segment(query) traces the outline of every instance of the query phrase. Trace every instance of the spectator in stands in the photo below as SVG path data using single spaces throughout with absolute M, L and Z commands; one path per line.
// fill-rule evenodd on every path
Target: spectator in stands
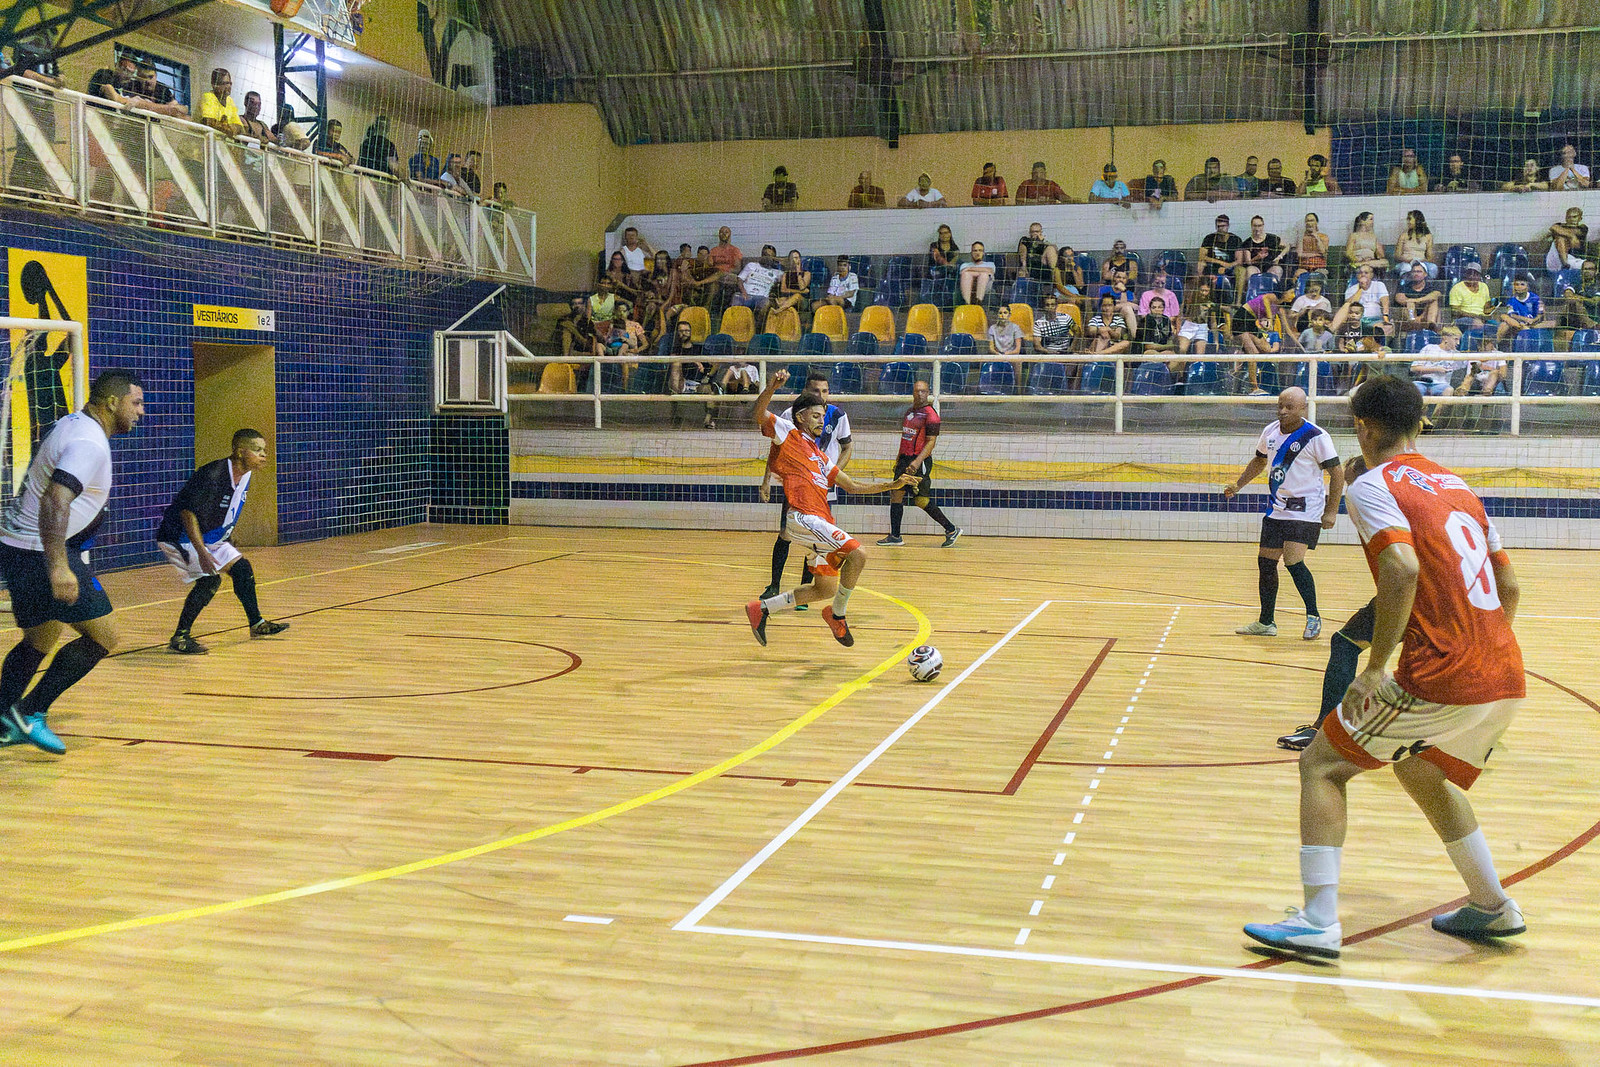
M 849 195 L 846 208 L 851 210 L 884 208 L 886 204 L 886 194 L 882 187 L 873 184 L 871 171 L 863 170 L 858 176 L 858 182 Z
M 1025 236 L 1019 239 L 1017 251 L 1019 260 L 1019 270 L 1040 286 L 1049 286 L 1054 280 L 1059 259 L 1057 247 L 1044 237 L 1042 222 L 1032 222 Z
M 1413 383 L 1424 397 L 1448 397 L 1454 393 L 1451 383 L 1456 372 L 1465 368 L 1468 363 L 1450 358 L 1457 355 L 1461 334 L 1453 325 L 1441 328 L 1439 342 L 1426 345 L 1417 354 L 1417 358 L 1411 361 L 1409 368 Z M 1423 432 L 1433 430 L 1432 418 L 1438 415 L 1440 405 L 1434 404 L 1422 424 Z
M 1009 304 L 1001 303 L 996 308 L 996 321 L 986 329 L 990 354 L 999 357 L 1012 357 L 1016 378 L 1020 383 L 1022 376 L 1022 363 L 1019 357 L 1022 353 L 1024 336 L 1020 327 L 1011 320 L 1011 310 Z
M 590 317 L 598 330 L 600 324 L 610 322 L 613 318 L 617 301 L 612 280 L 608 275 L 602 275 L 597 282 L 597 291 L 591 294 L 588 299 Z
M 792 249 L 788 255 L 783 276 L 780 281 L 779 294 L 772 305 L 772 314 L 794 307 L 798 315 L 809 309 L 809 295 L 811 283 L 811 272 L 804 269 L 801 253 L 796 249 Z
M 244 96 L 245 110 L 240 119 L 242 126 L 242 135 L 256 140 L 264 146 L 277 143 L 277 139 L 268 126 L 260 117 L 262 102 L 260 94 L 255 91 L 250 91 Z
M 661 248 L 652 257 L 650 272 L 644 280 L 638 319 L 652 336 L 658 337 L 664 334 L 681 309 L 681 274 L 669 252 Z
M 1563 145 L 1560 151 L 1558 164 L 1548 169 L 1548 187 L 1553 190 L 1561 190 L 1566 191 L 1590 188 L 1592 184 L 1590 170 L 1587 166 L 1576 162 L 1576 149 L 1571 143 Z
M 636 227 L 630 226 L 624 229 L 622 246 L 619 250 L 623 257 L 627 269 L 636 276 L 643 275 L 647 262 L 654 254 L 654 250 L 646 242 L 642 241 Z
M 1282 160 L 1276 157 L 1269 160 L 1267 164 L 1267 177 L 1260 185 L 1260 194 L 1265 197 L 1294 197 L 1298 190 L 1295 182 L 1282 174 Z
M 1257 156 L 1252 155 L 1246 158 L 1244 173 L 1233 178 L 1236 193 L 1239 198 L 1255 198 L 1259 196 L 1261 180 L 1258 175 L 1259 160 Z
M 557 339 L 563 359 L 586 358 L 595 352 L 595 335 L 593 321 L 590 314 L 590 303 L 588 298 L 574 295 L 569 302 L 569 311 L 557 323 Z
M 1329 242 L 1329 236 L 1320 230 L 1320 220 L 1317 214 L 1308 212 L 1305 216 L 1301 234 L 1296 243 L 1296 271 L 1291 281 L 1296 281 L 1301 273 L 1312 272 L 1326 272 Z
M 759 259 L 746 263 L 738 276 L 740 290 L 733 298 L 733 303 L 751 308 L 758 332 L 763 329 L 773 290 L 783 276 L 783 268 L 774 245 L 763 245 Z
M 607 355 L 615 357 L 625 357 L 634 356 L 644 352 L 647 347 L 647 340 L 641 323 L 633 318 L 633 305 L 625 300 L 617 300 L 614 307 L 611 329 L 606 341 Z
M 24 30 L 24 35 L 16 39 L 13 45 L 13 61 L 8 64 L 0 51 L 0 80 L 12 77 L 17 77 L 52 88 L 65 88 L 65 82 L 54 73 L 56 65 L 50 54 L 49 36 L 41 31 L 30 35 Z
M 942 193 L 931 185 L 931 176 L 925 172 L 918 176 L 917 186 L 900 198 L 898 206 L 904 208 L 926 208 L 947 206 Z
M 1568 207 L 1564 222 L 1552 225 L 1549 231 L 1551 242 L 1546 254 L 1546 268 L 1553 273 L 1565 268 L 1581 268 L 1584 261 L 1583 255 L 1588 241 L 1588 228 L 1583 219 L 1583 210 L 1579 207 Z
M 1131 207 L 1129 200 L 1131 194 L 1126 184 L 1119 179 L 1117 169 L 1114 164 L 1106 163 L 1103 167 L 1102 178 L 1095 182 L 1091 188 L 1088 199 L 1088 203 L 1113 203 L 1126 208 Z
M 1491 298 L 1488 288 L 1484 283 L 1481 267 L 1476 262 L 1466 265 L 1461 280 L 1451 287 L 1448 297 L 1448 308 L 1456 326 L 1464 331 L 1486 325 Z
M 64 88 L 64 83 L 59 76 L 59 67 L 52 53 L 50 32 L 35 26 L 13 41 L 13 62 L 8 66 L 0 55 L 0 78 L 17 77 L 51 88 Z M 13 163 L 10 173 L 10 184 L 54 197 L 59 195 L 59 187 L 25 138 L 14 134 L 7 141 L 15 140 Z M 53 101 L 42 94 L 22 93 L 18 102 L 34 120 L 47 140 L 56 140 L 56 107 Z M 20 15 L 25 8 L 12 2 L 4 11 L 7 16 L 11 11 Z M 15 24 L 15 18 L 5 17 L 2 24 L 9 27 Z M 37 8 L 37 18 L 45 19 L 45 7 Z
M 379 114 L 368 127 L 358 150 L 357 163 L 360 167 L 402 179 L 406 175 L 399 161 L 396 147 L 387 135 L 389 130 L 389 118 Z
M 1149 287 L 1139 296 L 1138 313 L 1142 317 L 1149 314 L 1152 303 L 1157 299 L 1161 299 L 1167 312 L 1177 318 L 1180 314 L 1180 303 L 1178 297 L 1168 286 L 1168 275 L 1165 268 L 1159 265 L 1154 268 Z
M 467 190 L 475 196 L 481 196 L 481 189 L 482 183 L 481 176 L 482 154 L 477 150 L 472 150 L 466 153 L 465 162 L 462 171 L 462 180 Z
M 1504 298 L 1504 304 L 1497 317 L 1500 324 L 1496 333 L 1497 346 L 1503 349 L 1507 343 L 1524 329 L 1553 328 L 1557 323 L 1546 318 L 1541 297 L 1531 288 L 1532 278 L 1526 273 L 1520 273 L 1512 280 L 1512 292 Z
M 1560 307 L 1551 309 L 1559 316 L 1561 326 L 1571 329 L 1590 329 L 1600 327 L 1600 275 L 1593 260 L 1584 260 L 1576 284 L 1569 280 L 1564 282 L 1553 303 L 1558 303 Z
M 1443 296 L 1430 282 L 1425 264 L 1419 261 L 1411 264 L 1404 279 L 1394 294 L 1394 303 L 1397 307 L 1396 323 L 1401 331 L 1420 329 L 1437 329 L 1441 321 Z
M 1237 198 L 1237 191 L 1232 178 L 1222 172 L 1219 158 L 1213 156 L 1205 160 L 1203 172 L 1192 177 L 1185 186 L 1184 200 L 1204 200 L 1211 201 Z
M 1359 265 L 1355 276 L 1346 291 L 1344 304 L 1335 314 L 1331 327 L 1337 332 L 1346 320 L 1358 320 L 1364 328 L 1381 327 L 1385 335 L 1391 334 L 1390 305 L 1391 296 L 1386 284 L 1376 278 L 1375 268 L 1369 263 Z
M 1073 202 L 1063 191 L 1057 183 L 1047 177 L 1045 164 L 1041 161 L 1033 164 L 1030 179 L 1022 183 L 1016 193 L 1016 206 L 1027 206 L 1043 204 L 1065 204 Z
M 986 259 L 985 246 L 980 242 L 975 242 L 971 245 L 969 258 L 960 264 L 959 286 L 963 302 L 970 304 L 982 304 L 995 278 L 995 263 Z
M 701 391 L 701 383 L 709 380 L 712 366 L 702 358 L 702 346 L 692 340 L 692 327 L 689 322 L 680 320 L 676 325 L 672 343 L 667 353 L 674 358 L 668 369 L 668 391 L 673 394 L 695 393 Z
M 438 184 L 440 179 L 441 169 L 440 159 L 432 154 L 433 138 L 430 131 L 425 128 L 419 130 L 417 137 L 417 151 L 409 158 L 408 165 L 409 176 L 412 180 Z
M 638 301 L 640 294 L 640 275 L 628 270 L 625 259 L 620 250 L 611 254 L 603 280 L 611 282 L 611 290 L 619 301 L 627 301 L 630 305 Z
M 493 186 L 493 192 L 492 203 L 504 210 L 509 210 L 515 208 L 516 204 L 508 195 L 508 185 L 504 182 L 496 182 Z
M 1070 245 L 1059 250 L 1056 260 L 1057 266 L 1051 269 L 1051 277 L 1047 283 L 1061 298 L 1081 297 L 1086 294 L 1085 274 L 1077 261 L 1075 251 Z
M 1169 306 L 1177 311 L 1177 304 L 1169 305 L 1165 296 L 1155 296 L 1148 305 L 1148 310 L 1138 316 L 1135 337 L 1139 352 L 1147 357 L 1176 354 L 1178 349 L 1174 328 L 1174 320 L 1166 313 Z
M 992 162 L 986 162 L 983 167 L 981 175 L 975 180 L 972 187 L 971 198 L 973 206 L 1005 206 L 1009 195 L 1004 178 L 997 173 L 996 165 Z
M 1109 282 L 1114 274 L 1121 273 L 1128 287 L 1132 288 L 1138 283 L 1138 262 L 1127 256 L 1127 247 L 1125 241 L 1118 239 L 1113 242 L 1111 253 L 1101 266 L 1102 279 Z
M 1257 215 L 1250 220 L 1251 232 L 1249 237 L 1240 243 L 1240 265 L 1236 272 L 1236 280 L 1239 291 L 1243 292 L 1248 279 L 1257 274 L 1266 273 L 1281 282 L 1283 275 L 1282 259 L 1286 251 L 1279 236 L 1266 232 L 1264 217 Z
M 1413 193 L 1426 193 L 1430 187 L 1425 168 L 1419 166 L 1416 151 L 1411 148 L 1403 148 L 1399 165 L 1391 168 L 1386 187 L 1386 195 L 1403 195 Z
M 173 117 L 188 118 L 188 110 L 177 102 L 171 89 L 158 80 L 158 72 L 152 63 L 139 63 L 136 78 L 125 86 L 122 91 L 128 96 L 135 99 L 130 102 L 131 107 Z
M 1090 339 L 1089 353 L 1108 355 L 1132 351 L 1132 342 L 1126 320 L 1117 310 L 1117 302 L 1112 295 L 1106 294 L 1099 299 L 1096 312 L 1085 326 L 1086 336 Z
M 1217 304 L 1212 279 L 1201 276 L 1186 292 L 1181 313 L 1183 321 L 1178 337 L 1178 353 L 1202 355 L 1206 352 L 1211 329 L 1217 328 L 1226 336 L 1231 336 L 1231 319 Z
M 1178 199 L 1178 192 L 1175 181 L 1167 171 L 1167 165 L 1164 160 L 1158 159 L 1151 164 L 1151 173 L 1144 178 L 1144 188 L 1145 200 L 1154 208 L 1160 208 L 1164 201 Z
M 723 271 L 712 261 L 710 248 L 702 245 L 698 247 L 696 257 L 689 271 L 689 279 L 685 287 L 686 302 L 692 305 L 709 309 L 720 293 Z
M 1207 277 L 1231 270 L 1242 262 L 1241 239 L 1229 231 L 1230 219 L 1225 213 L 1215 218 L 1215 230 L 1201 241 L 1197 262 L 1200 277 Z
M 1280 355 L 1283 350 L 1283 337 L 1277 314 L 1277 309 L 1272 294 L 1263 294 L 1256 300 L 1261 300 L 1265 314 L 1255 315 L 1249 322 L 1249 328 L 1235 330 L 1242 351 L 1250 355 L 1263 356 Z M 1268 395 L 1267 391 L 1260 387 L 1257 362 L 1246 361 L 1250 395 L 1259 396 Z
M 1134 298 L 1127 284 L 1125 277 L 1120 271 L 1110 276 L 1110 282 L 1099 287 L 1099 296 L 1109 295 L 1114 299 L 1117 311 L 1129 325 L 1130 335 L 1136 329 L 1138 313 Z
M 1521 174 L 1502 186 L 1503 191 L 1522 192 L 1540 191 L 1549 188 L 1545 175 L 1536 159 L 1528 158 L 1524 162 Z
M 1504 360 L 1484 359 L 1480 356 L 1494 354 L 1496 350 L 1494 339 L 1486 335 L 1478 338 L 1475 354 L 1481 357 L 1471 361 L 1468 366 L 1467 377 L 1461 382 L 1461 392 L 1469 394 L 1476 388 L 1481 395 L 1487 396 L 1506 391 L 1505 378 L 1506 364 Z
M 1457 193 L 1481 191 L 1481 183 L 1471 179 L 1463 158 L 1459 152 L 1452 152 L 1447 160 L 1447 169 L 1435 186 L 1435 192 Z
M 774 169 L 771 183 L 765 187 L 761 203 L 763 211 L 795 210 L 798 206 L 799 196 L 797 186 L 789 179 L 786 167 L 780 165 Z
M 272 131 L 278 139 L 280 146 L 302 152 L 309 149 L 311 143 L 303 128 L 294 118 L 292 109 L 286 105 L 280 110 L 278 123 L 274 125 Z
M 1329 329 L 1330 313 L 1321 307 L 1310 312 L 1308 325 L 1299 335 L 1299 347 L 1302 352 L 1313 355 L 1335 352 L 1337 339 L 1334 333 Z
M 1034 348 L 1041 354 L 1058 356 L 1071 354 L 1077 339 L 1077 321 L 1072 315 L 1061 309 L 1058 298 L 1053 292 L 1047 292 L 1043 298 L 1042 311 L 1034 320 Z
M 1335 178 L 1326 171 L 1328 160 L 1321 153 L 1309 156 L 1304 182 L 1301 187 L 1301 194 L 1305 196 L 1341 195 L 1341 189 Z
M 719 271 L 718 285 L 711 290 L 711 311 L 720 312 L 740 287 L 738 275 L 743 266 L 744 258 L 741 249 L 731 241 L 731 229 L 725 225 L 718 229 L 718 243 L 709 252 L 710 263 Z
M 232 82 L 231 73 L 225 68 L 213 68 L 210 77 L 210 88 L 202 97 L 199 121 L 231 138 L 236 137 L 244 130 L 236 105 L 231 96 Z
M 1332 305 L 1324 291 L 1326 276 L 1320 270 L 1310 273 L 1304 293 L 1296 297 L 1290 308 L 1290 318 L 1294 330 L 1303 330 L 1309 321 L 1308 316 L 1318 310 L 1325 311 L 1330 321 L 1333 314 Z
M 1389 264 L 1384 247 L 1375 235 L 1373 212 L 1363 210 L 1355 219 L 1345 248 L 1348 264 L 1352 269 L 1367 266 L 1372 268 L 1374 273 L 1384 270 Z
M 849 256 L 841 255 L 836 258 L 836 269 L 834 274 L 830 276 L 827 293 L 817 303 L 822 304 L 829 304 L 842 307 L 848 311 L 855 307 L 859 292 L 859 277 L 852 271 Z
M 316 151 L 318 155 L 348 166 L 355 162 L 355 157 L 342 143 L 342 123 L 338 120 L 329 120 L 323 132 L 323 139 Z
M 1421 210 L 1408 210 L 1405 230 L 1397 241 L 1395 252 L 1396 268 L 1404 268 L 1408 265 L 1421 265 L 1429 279 L 1436 278 L 1439 267 L 1433 262 L 1434 244 L 1429 226 Z
M 447 191 L 460 195 L 470 195 L 470 191 L 467 186 L 463 176 L 464 161 L 462 155 L 455 153 L 448 153 L 445 160 L 443 169 L 440 175 L 440 185 Z
M 930 243 L 927 264 L 929 277 L 953 277 L 959 268 L 960 250 L 949 225 L 941 224 L 938 228 L 935 242 Z

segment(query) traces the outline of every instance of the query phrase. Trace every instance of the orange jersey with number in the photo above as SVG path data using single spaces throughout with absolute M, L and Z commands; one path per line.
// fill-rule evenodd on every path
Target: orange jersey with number
M 1459 476 L 1418 454 L 1403 454 L 1360 476 L 1350 487 L 1346 501 L 1376 578 L 1380 553 L 1399 542 L 1412 545 L 1419 562 L 1417 591 L 1395 676 L 1404 691 L 1429 702 L 1452 705 L 1482 704 L 1526 695 L 1521 651 L 1501 604 L 1494 574 L 1494 563 L 1505 559 L 1498 532 L 1486 514 L 1482 502 Z
M 762 433 L 777 442 L 777 453 L 772 465 L 782 482 L 787 508 L 824 518 L 831 524 L 833 519 L 827 498 L 828 491 L 834 484 L 838 473 L 837 469 L 809 436 L 797 428 L 789 418 L 768 413 L 763 420 Z

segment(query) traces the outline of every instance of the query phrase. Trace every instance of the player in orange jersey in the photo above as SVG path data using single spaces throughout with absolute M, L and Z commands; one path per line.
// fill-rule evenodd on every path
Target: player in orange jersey
M 1422 397 L 1409 382 L 1386 376 L 1367 380 L 1351 400 L 1355 431 L 1369 470 L 1353 482 L 1346 499 L 1377 585 L 1375 622 L 1368 663 L 1301 757 L 1301 871 L 1306 906 L 1281 923 L 1246 925 L 1247 936 L 1285 954 L 1337 958 L 1342 938 L 1337 913 L 1339 867 L 1347 820 L 1345 785 L 1361 772 L 1393 763 L 1398 780 L 1428 818 L 1469 890 L 1467 905 L 1432 919 L 1434 930 L 1478 941 L 1520 934 L 1526 927 L 1518 905 L 1505 894 L 1467 794 L 1526 692 L 1522 657 L 1511 627 L 1520 597 L 1516 575 L 1482 503 L 1461 478 L 1414 451 L 1422 417 Z M 1398 647 L 1401 655 L 1395 675 L 1385 668 Z
M 771 611 L 791 610 L 799 605 L 832 598 L 832 604 L 821 611 L 836 640 L 848 647 L 855 643 L 845 618 L 848 603 L 868 557 L 858 541 L 834 524 L 827 497 L 829 489 L 835 485 L 849 493 L 867 495 L 888 492 L 915 480 L 908 474 L 889 482 L 859 484 L 833 464 L 816 443 L 823 426 L 826 403 L 817 393 L 802 393 L 793 404 L 787 417 L 772 415 L 767 409 L 776 391 L 788 378 L 786 371 L 776 371 L 754 405 L 752 419 L 758 430 L 778 443 L 778 452 L 770 466 L 782 481 L 787 507 L 782 536 L 812 553 L 813 582 L 790 592 L 751 601 L 745 606 L 752 630 L 759 644 L 767 645 L 765 626 Z

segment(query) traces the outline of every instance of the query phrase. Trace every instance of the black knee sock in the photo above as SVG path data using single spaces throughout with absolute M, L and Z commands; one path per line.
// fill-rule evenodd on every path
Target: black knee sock
M 1315 580 L 1307 565 L 1303 561 L 1288 566 L 1287 570 L 1293 581 L 1305 605 L 1308 616 L 1319 616 L 1316 598 Z
M 0 711 L 8 709 L 21 698 L 47 654 L 40 652 L 24 638 L 6 656 L 0 670 Z
M 901 535 L 901 528 L 903 519 L 904 507 L 904 503 L 891 503 L 890 508 L 890 515 L 891 535 L 897 537 Z
M 1330 652 L 1323 683 L 1321 708 L 1315 724 L 1319 727 L 1331 712 L 1339 706 L 1347 689 L 1356 677 L 1361 648 L 1341 632 L 1336 632 L 1330 642 Z
M 1260 622 L 1264 625 L 1273 623 L 1275 618 L 1275 605 L 1279 587 L 1278 564 L 1276 560 L 1258 556 L 1259 580 L 1258 584 L 1260 600 Z
M 188 634 L 200 614 L 211 601 L 221 584 L 220 576 L 207 574 L 194 582 L 186 599 L 176 627 L 175 634 Z
M 923 510 L 935 521 L 941 525 L 947 534 L 955 528 L 954 524 L 945 516 L 941 509 L 931 502 L 923 506 Z
M 244 608 L 249 624 L 253 626 L 263 620 L 257 602 L 255 578 L 249 559 L 241 558 L 228 570 L 233 584 L 233 590 Z
M 786 564 L 790 549 L 790 542 L 779 535 L 772 550 L 770 587 L 775 588 L 781 588 L 783 571 Z
M 106 649 L 88 636 L 82 636 L 61 648 L 38 683 L 18 705 L 18 712 L 25 716 L 46 712 L 57 698 L 88 674 L 109 653 Z

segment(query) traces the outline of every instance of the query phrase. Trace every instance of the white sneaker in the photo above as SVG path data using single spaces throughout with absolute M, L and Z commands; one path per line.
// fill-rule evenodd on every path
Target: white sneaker
M 1303 639 L 1308 641 L 1314 640 L 1320 635 L 1322 628 L 1322 620 L 1316 616 L 1308 616 L 1303 633 Z
M 1326 927 L 1317 927 L 1307 921 L 1299 908 L 1286 908 L 1287 917 L 1284 921 L 1269 924 L 1253 923 L 1244 925 L 1243 932 L 1257 942 L 1284 953 L 1324 959 L 1337 959 L 1340 955 L 1342 940 L 1342 925 L 1336 922 Z
M 1497 912 L 1488 912 L 1469 903 L 1454 911 L 1437 916 L 1430 922 L 1434 930 L 1469 940 L 1482 941 L 1522 934 L 1526 929 L 1525 920 L 1516 902 L 1509 897 Z
M 1277 630 L 1275 623 L 1262 623 L 1258 620 L 1235 630 L 1235 634 L 1258 636 L 1276 636 Z

